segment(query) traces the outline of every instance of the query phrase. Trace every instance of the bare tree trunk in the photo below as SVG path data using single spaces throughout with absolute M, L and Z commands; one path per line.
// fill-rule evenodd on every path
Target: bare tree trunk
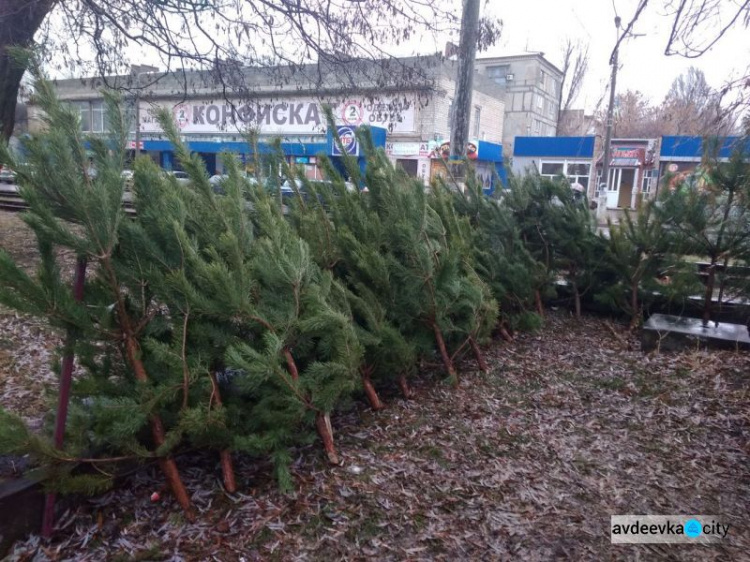
M 441 330 L 436 323 L 433 323 L 433 329 L 440 354 L 451 381 L 454 386 L 459 386 L 459 379 L 451 358 L 447 351 Z
M 21 1 L 17 0 L 0 0 L 0 134 L 3 140 L 7 142 L 13 132 L 15 124 L 15 112 L 20 85 L 25 69 L 17 64 L 11 57 L 7 47 L 28 47 L 32 45 L 34 36 L 40 27 L 44 19 L 53 7 L 54 0 Z
M 483 355 L 478 345 L 473 337 L 469 337 L 469 342 L 476 359 L 479 367 L 482 372 L 487 373 L 490 371 L 483 357 Z
M 329 413 L 318 412 L 316 415 L 316 427 L 325 449 L 329 463 L 335 465 L 339 465 L 340 461 L 334 445 L 333 433 Z
M 581 318 L 581 301 L 580 294 L 577 283 L 573 281 L 572 286 L 574 295 L 575 315 L 576 320 Z
M 480 0 L 463 0 L 463 7 L 459 45 L 455 95 L 453 102 L 453 114 L 451 118 L 451 133 L 450 154 L 452 160 L 464 160 L 468 140 L 472 106 L 473 82 L 476 53 L 480 4 Z M 463 178 L 465 174 L 464 164 L 451 166 L 451 174 L 455 177 L 459 176 Z

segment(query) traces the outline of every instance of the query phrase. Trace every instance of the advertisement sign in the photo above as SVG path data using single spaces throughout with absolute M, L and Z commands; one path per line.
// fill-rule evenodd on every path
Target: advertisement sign
M 181 133 L 214 134 L 219 133 L 236 134 L 254 130 L 267 135 L 323 134 L 327 128 L 323 106 L 328 105 L 332 106 L 337 124 L 350 126 L 355 128 L 363 124 L 384 128 L 393 133 L 414 132 L 416 99 L 409 95 L 387 97 L 334 99 L 293 98 L 279 99 L 264 98 L 248 101 L 217 99 L 201 99 L 178 102 L 170 101 L 140 102 L 139 113 L 140 131 L 144 133 L 158 133 L 163 132 L 155 116 L 158 110 L 164 108 L 168 110 Z
M 434 159 L 448 159 L 450 156 L 450 140 L 438 145 L 436 144 L 430 153 L 429 156 Z M 466 147 L 466 157 L 470 160 L 478 160 L 478 141 L 468 141 Z
M 337 127 L 337 132 L 344 150 L 346 154 L 357 156 L 359 155 L 359 145 L 355 135 L 356 127 L 344 126 Z M 335 137 L 331 137 L 331 156 L 341 156 L 343 155 Z
M 351 98 L 337 102 L 335 114 L 339 123 L 352 126 L 367 125 L 383 127 L 390 133 L 406 133 L 415 131 L 415 114 L 416 98 L 408 93 L 385 97 L 363 98 Z
M 225 100 L 190 100 L 176 104 L 166 101 L 149 104 L 142 102 L 139 109 L 140 131 L 146 133 L 158 133 L 162 130 L 155 116 L 158 109 L 165 108 L 170 111 L 179 130 L 182 134 L 199 133 L 242 133 L 255 128 L 264 134 L 307 134 L 322 133 L 326 131 L 325 117 L 318 102 L 307 99 L 294 99 L 286 101 L 256 100 L 249 102 L 230 103 Z
M 385 149 L 388 155 L 396 157 L 412 157 L 416 158 L 423 157 L 428 157 L 430 152 L 429 143 L 425 142 L 388 142 Z

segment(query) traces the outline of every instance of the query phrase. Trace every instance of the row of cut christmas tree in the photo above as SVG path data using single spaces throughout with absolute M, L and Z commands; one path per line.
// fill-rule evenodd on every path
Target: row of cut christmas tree
M 438 185 L 428 192 L 361 137 L 368 162 L 364 174 L 350 158 L 343 162 L 348 177 L 368 190 L 351 192 L 329 159 L 320 158 L 331 184 L 309 184 L 276 153 L 254 167 L 273 171 L 270 178 L 248 182 L 232 154 L 222 156 L 227 177 L 218 196 L 208 180 L 202 160 L 184 147 L 167 113 L 159 117 L 191 182 L 183 186 L 145 158 L 135 161 L 133 184 L 136 219 L 129 219 L 122 209 L 124 153 L 127 129 L 117 101 L 109 96 L 110 138 L 82 138 L 75 115 L 57 101 L 49 84 L 40 80 L 36 95 L 47 116 L 47 131 L 24 142 L 25 164 L 19 163 L 4 148 L 0 158 L 15 169 L 30 210 L 23 216 L 38 238 L 41 263 L 37 276 L 27 276 L 6 254 L 0 253 L 0 303 L 46 318 L 67 335 L 64 355 L 77 358 L 81 373 L 75 378 L 64 446 L 29 432 L 18 418 L 0 411 L 0 452 L 33 453 L 48 470 L 55 485 L 65 490 L 95 491 L 108 484 L 118 462 L 157 460 L 177 500 L 189 515 L 193 512 L 174 455 L 193 448 L 217 451 L 226 489 L 236 490 L 232 452 L 273 457 L 281 487 L 291 486 L 287 469 L 292 446 L 319 438 L 330 461 L 338 464 L 330 414 L 357 395 L 364 395 L 374 410 L 383 407 L 378 391 L 386 386 L 399 386 L 406 398 L 420 362 L 438 359 L 453 384 L 459 384 L 458 357 L 472 356 L 480 369 L 488 370 L 479 346 L 495 331 L 508 340 L 516 330 L 533 329 L 541 323 L 542 304 L 563 278 L 573 292 L 576 314 L 580 314 L 582 295 L 597 293 L 604 301 L 629 307 L 636 319 L 658 273 L 670 266 L 672 282 L 660 291 L 677 291 L 684 236 L 675 236 L 693 218 L 691 197 L 705 197 L 702 191 L 683 189 L 656 206 L 647 206 L 605 238 L 597 235 L 585 202 L 577 200 L 565 181 L 550 181 L 533 174 L 515 179 L 501 200 L 485 198 L 472 180 L 463 194 Z M 729 199 L 732 238 L 747 246 L 747 178 Z M 56 258 L 59 247 L 73 250 L 87 273 L 82 295 L 76 295 L 62 276 Z M 287 209 L 280 199 L 278 170 L 301 185 Z M 98 465 L 96 476 L 71 470 L 83 461 Z M 716 173 L 734 177 L 739 171 L 717 166 Z M 724 195 L 714 194 L 713 203 L 727 202 Z M 739 157 L 736 170 L 748 169 Z

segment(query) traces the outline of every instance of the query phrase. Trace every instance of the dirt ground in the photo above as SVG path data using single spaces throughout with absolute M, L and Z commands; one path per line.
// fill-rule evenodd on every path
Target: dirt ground
M 39 427 L 50 410 L 46 390 L 57 381 L 51 366 L 55 358 L 55 348 L 60 342 L 58 335 L 51 331 L 43 320 L 33 318 L 0 306 L 0 406 L 21 415 L 34 427 Z M 39 261 L 35 238 L 32 231 L 21 219 L 18 213 L 0 211 L 0 249 L 8 253 L 28 274 L 33 275 Z M 74 258 L 63 254 L 60 258 L 64 268 L 72 267 Z
M 514 343 L 495 342 L 486 351 L 492 372 L 483 374 L 464 363 L 461 388 L 449 388 L 440 373 L 426 372 L 415 381 L 416 399 L 409 401 L 386 395 L 387 409 L 373 414 L 363 404 L 334 416 L 336 440 L 344 461 L 341 467 L 327 466 L 317 445 L 294 451 L 294 493 L 283 495 L 275 488 L 269 463 L 242 457 L 236 459 L 240 493 L 229 495 L 221 488 L 218 458 L 184 456 L 177 460 L 200 515 L 195 524 L 184 520 L 153 466 L 136 473 L 111 492 L 82 502 L 63 515 L 51 543 L 34 536 L 15 545 L 10 560 L 512 560 L 741 560 L 750 552 L 750 530 L 747 525 L 750 485 L 748 397 L 750 366 L 747 353 L 691 351 L 673 354 L 644 355 L 623 327 L 601 318 L 588 317 L 578 323 L 563 311 L 554 311 L 539 334 L 520 334 Z M 616 514 L 715 514 L 731 525 L 728 538 L 718 545 L 611 545 L 609 536 L 610 516 Z M 10 330 L 15 343 L 8 345 L 3 331 L 0 348 L 13 356 L 12 375 L 0 380 L 0 404 L 39 420 L 40 406 L 4 396 L 10 387 L 38 391 L 36 379 L 48 359 L 55 343 L 42 326 L 7 312 L 0 313 L 1 329 Z M 22 343 L 34 333 L 35 350 L 25 363 Z M 0 228 L 17 220 L 0 216 Z M 156 503 L 149 500 L 154 491 L 163 496 Z

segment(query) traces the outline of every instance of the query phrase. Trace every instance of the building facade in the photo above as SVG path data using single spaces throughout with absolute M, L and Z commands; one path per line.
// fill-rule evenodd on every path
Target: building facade
M 393 60 L 392 65 L 360 61 L 326 69 L 315 66 L 304 72 L 283 69 L 241 69 L 241 87 L 229 88 L 223 83 L 217 83 L 210 73 L 162 74 L 149 71 L 109 78 L 105 81 L 95 78 L 56 81 L 59 98 L 77 107 L 83 132 L 103 135 L 107 128 L 106 106 L 101 91 L 105 85 L 125 91 L 125 107 L 133 116 L 129 143 L 133 152 L 147 154 L 166 169 L 176 166 L 173 148 L 165 137 L 156 117 L 158 110 L 168 110 L 190 149 L 202 157 L 210 174 L 222 173 L 221 159 L 216 156 L 223 151 L 236 152 L 249 166 L 253 159 L 246 137 L 249 130 L 257 133 L 259 151 L 268 151 L 276 138 L 289 161 L 303 167 L 308 178 L 319 179 L 322 173 L 317 164 L 318 154 L 336 157 L 336 148 L 326 115 L 327 107 L 332 111 L 335 127 L 351 153 L 361 155 L 355 139 L 355 130 L 364 125 L 385 129 L 382 145 L 392 160 L 409 174 L 428 183 L 445 164 L 443 147 L 450 137 L 450 117 L 455 88 L 455 63 L 437 58 Z M 502 168 L 501 142 L 504 119 L 503 91 L 493 81 L 478 79 L 475 84 L 472 99 L 474 108 L 468 153 L 477 157 L 477 169 L 498 170 Z M 494 187 L 492 179 L 487 190 Z M 149 84 L 138 89 L 133 86 Z
M 561 94 L 562 72 L 545 58 L 542 53 L 530 53 L 520 55 L 477 59 L 476 66 L 477 74 L 493 81 L 505 91 L 505 122 L 502 141 L 507 153 L 512 154 L 516 137 L 529 136 L 542 136 L 551 137 L 556 135 Z

